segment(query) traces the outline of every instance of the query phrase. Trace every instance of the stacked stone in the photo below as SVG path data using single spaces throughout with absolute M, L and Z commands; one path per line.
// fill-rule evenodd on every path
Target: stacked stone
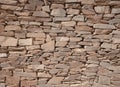
M 54 0 L 46 5 L 45 0 L 0 0 L 0 87 L 119 87 L 120 83 L 120 22 L 120 0 Z

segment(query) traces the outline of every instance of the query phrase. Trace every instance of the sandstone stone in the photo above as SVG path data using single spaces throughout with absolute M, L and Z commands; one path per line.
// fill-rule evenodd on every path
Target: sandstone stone
M 81 2 L 81 0 L 66 0 L 66 3 L 72 3 Z
M 5 4 L 17 4 L 17 0 L 0 0 L 0 3 Z
M 106 48 L 111 49 L 116 49 L 117 47 L 117 45 L 107 43 L 103 43 L 101 46 L 101 48 L 105 48 L 108 49 Z
M 19 39 L 19 45 L 22 46 L 28 45 L 32 45 L 32 38 L 27 38 L 29 39 Z
M 64 64 L 59 64 L 55 65 L 55 68 L 58 69 L 69 69 L 69 66 L 68 66 Z
M 33 14 L 33 16 L 42 17 L 49 17 L 49 14 L 43 11 L 35 11 Z
M 19 83 L 20 77 L 12 76 L 10 76 L 6 78 L 6 84 L 9 85 L 16 85 L 14 84 L 18 85 Z
M 55 42 L 53 41 L 51 41 L 46 43 L 42 45 L 41 44 L 41 48 L 46 51 L 54 51 L 55 46 Z
M 24 8 L 24 9 L 29 10 L 35 10 L 35 4 L 26 4 Z
M 3 46 L 17 46 L 17 42 L 18 40 L 12 37 L 6 37 L 3 42 L 2 41 L 0 45 Z
M 51 9 L 53 9 L 64 8 L 64 5 L 62 4 L 57 3 L 59 4 L 55 3 L 54 3 L 51 5 Z
M 27 51 L 28 50 L 31 50 L 40 49 L 40 46 L 38 45 L 34 45 L 30 46 L 26 46 Z
M 115 29 L 115 26 L 114 25 L 104 24 L 94 24 L 93 27 L 94 28 L 107 29 Z
M 39 22 L 29 22 L 29 25 L 36 25 L 40 26 L 42 24 Z
M 74 15 L 80 14 L 78 13 L 81 12 L 77 9 L 67 9 L 67 14 Z
M 48 81 L 48 84 L 61 84 L 61 83 L 64 79 L 64 77 L 54 77 Z
M 21 86 L 24 87 L 36 86 L 37 84 L 37 80 L 22 80 L 21 82 Z
M 7 53 L 0 53 L 0 58 L 6 57 L 5 58 L 7 57 Z
M 36 77 L 36 73 L 34 72 L 17 72 L 15 71 L 13 72 L 15 77 L 16 76 L 19 77 L 17 76 L 26 77 Z
M 99 76 L 99 83 L 103 85 L 110 85 L 110 78 L 106 76 Z
M 54 17 L 53 20 L 54 22 L 65 21 L 70 21 L 72 19 L 69 17 Z
M 46 12 L 50 12 L 50 10 L 49 6 L 42 6 L 42 10 Z
M 87 26 L 76 26 L 75 28 L 75 32 L 79 32 L 84 31 L 92 32 L 93 30 L 91 27 Z
M 7 31 L 14 30 L 21 30 L 21 27 L 16 25 L 9 25 L 5 27 L 6 32 Z
M 39 72 L 38 75 L 38 77 L 43 78 L 51 78 L 52 77 L 49 73 Z
M 69 41 L 69 38 L 67 37 L 56 37 L 56 41 Z
M 6 5 L 1 5 L 1 8 L 5 10 L 20 10 L 21 8 L 16 6 Z
M 113 38 L 112 41 L 113 39 L 113 43 L 120 43 L 120 38 Z
M 94 83 L 93 87 L 110 87 L 107 85 L 103 85 L 98 83 Z
M 56 46 L 60 47 L 58 46 L 63 47 L 67 45 L 67 42 L 65 41 L 58 41 L 56 42 Z
M 70 21 L 68 22 L 63 22 L 61 23 L 63 27 L 64 26 L 75 26 L 76 24 L 76 22 L 74 21 Z
M 43 65 L 30 65 L 29 64 L 28 69 L 36 70 L 34 71 L 39 70 L 44 70 L 45 66 Z
M 5 87 L 5 83 L 0 83 L 0 87 Z
M 111 13 L 115 14 L 119 14 L 120 12 L 120 8 L 112 8 L 112 9 Z
M 94 34 L 105 34 L 106 35 L 111 33 L 112 31 L 113 30 L 105 29 L 101 29 L 103 30 L 97 29 L 96 28 Z
M 72 42 L 81 41 L 83 39 L 79 37 L 71 37 L 70 40 Z
M 82 4 L 89 4 L 87 5 L 91 4 L 94 4 L 96 2 L 93 0 L 80 0 Z
M 72 20 L 77 21 L 84 21 L 85 20 L 84 15 L 76 15 L 78 16 L 74 16 Z
M 35 38 L 40 37 L 41 38 L 45 38 L 45 33 L 27 33 L 27 37 L 37 37 Z
M 108 6 L 96 6 L 95 9 L 96 12 L 99 13 L 110 13 L 110 7 Z
M 53 9 L 51 13 L 51 15 L 55 16 L 59 16 L 62 17 L 66 16 L 66 13 L 64 9 L 59 8 L 57 9 Z
M 110 20 L 109 23 L 111 24 L 115 24 L 120 22 L 120 19 L 115 18 L 115 19 Z

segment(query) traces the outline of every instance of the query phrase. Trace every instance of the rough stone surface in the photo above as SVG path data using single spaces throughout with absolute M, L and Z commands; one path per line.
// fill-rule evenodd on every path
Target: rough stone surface
M 0 0 L 0 87 L 120 87 L 120 0 Z

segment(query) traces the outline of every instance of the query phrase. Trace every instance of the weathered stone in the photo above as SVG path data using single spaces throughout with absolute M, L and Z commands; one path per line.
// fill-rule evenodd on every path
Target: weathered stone
M 48 84 L 61 84 L 62 80 L 63 82 L 64 77 L 54 77 L 48 81 Z
M 3 41 L 3 43 L 2 41 L 0 45 L 3 46 L 17 46 L 17 42 L 18 40 L 12 37 L 5 37 Z
M 83 39 L 79 37 L 71 37 L 70 40 L 72 42 L 81 41 Z
M 14 76 L 10 76 L 6 78 L 6 84 L 9 85 L 19 85 L 19 83 L 20 77 Z
M 35 37 L 38 38 L 36 37 L 45 38 L 45 34 L 43 33 L 27 33 L 27 37 Z
M 111 12 L 111 13 L 115 14 L 119 14 L 120 12 L 120 8 L 113 8 Z
M 19 45 L 22 46 L 28 45 L 32 45 L 32 38 L 27 38 L 29 39 L 19 39 Z
M 115 29 L 115 26 L 114 25 L 104 24 L 94 24 L 93 27 L 94 28 L 107 29 Z
M 57 9 L 53 9 L 51 13 L 51 15 L 55 16 L 59 16 L 62 17 L 66 16 L 66 13 L 64 9 L 59 8 Z
M 62 46 L 63 47 L 67 45 L 67 42 L 65 41 L 57 41 L 56 44 L 56 46 Z
M 54 17 L 53 20 L 54 22 L 65 21 L 70 21 L 72 19 L 69 17 Z
M 26 4 L 24 8 L 24 9 L 29 10 L 35 10 L 35 4 Z
M 106 76 L 99 76 L 99 83 L 103 85 L 110 85 L 110 78 Z
M 6 57 L 5 58 L 7 57 L 7 53 L 0 53 L 0 58 Z
M 34 72 L 18 72 L 14 71 L 13 74 L 14 72 L 14 76 L 18 76 L 25 77 L 36 77 L 36 73 Z
M 5 4 L 17 4 L 17 0 L 0 0 L 0 3 Z
M 113 39 L 113 43 L 120 43 L 120 38 L 113 38 L 112 41 Z
M 108 49 L 106 48 L 111 49 L 116 49 L 117 47 L 117 45 L 107 43 L 103 43 L 101 46 L 101 48 L 105 48 Z
M 42 6 L 42 10 L 46 12 L 50 12 L 50 10 L 49 6 Z
M 44 78 L 51 78 L 52 77 L 49 73 L 39 72 L 37 77 Z
M 76 26 L 75 28 L 75 32 L 79 32 L 84 31 L 92 32 L 93 30 L 91 27 L 87 26 Z
M 55 65 L 55 68 L 58 69 L 69 69 L 69 66 L 68 66 L 64 64 L 59 64 Z
M 69 41 L 69 38 L 67 37 L 56 37 L 56 41 Z
M 21 82 L 21 86 L 24 87 L 36 86 L 37 84 L 37 80 L 22 80 Z
M 0 87 L 5 87 L 5 83 L 0 83 Z
M 105 34 L 106 35 L 111 33 L 112 31 L 113 30 L 105 29 L 95 29 L 94 35 L 95 34 Z
M 95 9 L 96 12 L 99 13 L 110 13 L 110 7 L 108 6 L 96 6 Z
M 78 16 L 74 16 L 72 20 L 77 21 L 84 21 L 85 20 L 84 15 L 76 15 Z
M 74 3 L 78 2 L 78 3 L 82 1 L 80 0 L 66 0 L 66 3 Z
M 21 27 L 16 25 L 9 25 L 5 27 L 6 32 L 7 31 L 14 30 L 21 30 Z
M 81 12 L 77 9 L 67 9 L 67 14 L 74 15 L 80 14 L 78 13 Z
M 68 22 L 63 22 L 61 23 L 63 27 L 64 26 L 75 26 L 76 24 L 76 22 L 74 21 L 70 21 Z
M 42 17 L 49 17 L 49 14 L 43 11 L 35 11 L 33 14 L 33 16 Z
M 41 44 L 41 48 L 46 51 L 54 51 L 55 46 L 55 42 L 53 41 L 51 41 L 46 43 L 42 45 Z
M 44 70 L 44 67 L 46 66 L 42 65 L 30 65 L 29 64 L 28 69 L 37 70 Z

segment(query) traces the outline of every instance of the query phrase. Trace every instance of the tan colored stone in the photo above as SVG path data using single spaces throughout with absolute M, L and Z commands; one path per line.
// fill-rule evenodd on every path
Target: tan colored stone
M 74 15 L 75 15 L 79 14 L 80 10 L 78 9 L 73 9 L 69 8 L 71 9 L 67 9 L 67 14 Z
M 17 0 L 0 0 L 0 3 L 7 4 L 16 4 L 17 2 Z
M 45 38 L 45 33 L 27 33 L 27 37 L 36 37 Z
M 29 64 L 28 69 L 36 70 L 34 71 L 39 70 L 44 70 L 45 66 L 43 65 L 30 65 Z
M 6 57 L 5 58 L 7 57 L 7 53 L 0 53 L 0 58 Z
M 49 6 L 42 6 L 42 10 L 46 12 L 50 12 L 50 10 Z
M 19 85 L 19 83 L 20 77 L 14 76 L 8 76 L 10 77 L 6 77 L 6 84 L 9 85 L 16 85 L 14 84 Z
M 21 30 L 21 27 L 16 25 L 7 25 L 5 28 L 6 31 L 15 30 Z
M 87 26 L 76 26 L 75 28 L 75 32 L 79 32 L 84 31 L 92 32 L 93 30 L 91 27 Z
M 101 29 L 103 30 L 97 29 L 96 28 L 94 34 L 109 34 L 113 31 L 112 30 L 106 29 Z
M 63 27 L 64 26 L 75 26 L 76 24 L 76 22 L 74 21 L 69 21 L 67 22 L 63 22 L 61 23 Z
M 53 41 L 51 41 L 46 43 L 42 45 L 41 44 L 41 48 L 46 51 L 54 51 L 55 46 L 55 42 Z
M 44 17 L 49 17 L 49 14 L 43 11 L 35 11 L 33 14 L 33 16 Z
M 1 46 L 17 46 L 17 42 L 18 40 L 12 37 L 6 37 L 2 43 L 1 41 Z
M 40 49 L 40 46 L 38 45 L 34 45 L 30 46 L 26 46 L 26 49 L 29 50 L 33 50 Z
M 111 13 L 115 14 L 119 14 L 120 12 L 120 8 L 112 8 L 112 9 Z
M 21 83 L 21 87 L 25 87 L 36 86 L 37 84 L 37 80 L 22 80 Z
M 56 41 L 69 41 L 69 37 L 56 37 Z
M 114 25 L 106 24 L 94 24 L 93 27 L 94 28 L 107 29 L 115 29 L 115 26 Z
M 72 20 L 75 21 L 85 21 L 84 15 L 76 15 L 78 16 L 74 16 Z
M 120 43 L 120 38 L 113 38 L 112 41 L 113 39 L 113 43 Z
M 54 77 L 48 81 L 48 84 L 61 84 L 61 83 L 64 79 L 64 77 Z
M 51 13 L 51 15 L 55 16 L 59 16 L 62 17 L 66 16 L 66 13 L 64 9 L 59 8 L 57 9 L 53 9 Z
M 19 45 L 22 46 L 28 45 L 32 45 L 32 38 L 27 38 L 29 39 L 19 39 Z
M 70 37 L 70 41 L 72 42 L 76 41 L 74 42 L 78 41 L 81 41 L 83 39 L 80 37 Z
M 110 13 L 110 7 L 108 6 L 96 6 L 95 9 L 96 12 L 99 13 Z
M 67 45 L 67 42 L 65 41 L 57 41 L 56 44 L 56 46 L 62 46 L 63 47 Z
M 38 72 L 38 77 L 43 78 L 51 78 L 52 76 L 48 73 L 42 72 Z

